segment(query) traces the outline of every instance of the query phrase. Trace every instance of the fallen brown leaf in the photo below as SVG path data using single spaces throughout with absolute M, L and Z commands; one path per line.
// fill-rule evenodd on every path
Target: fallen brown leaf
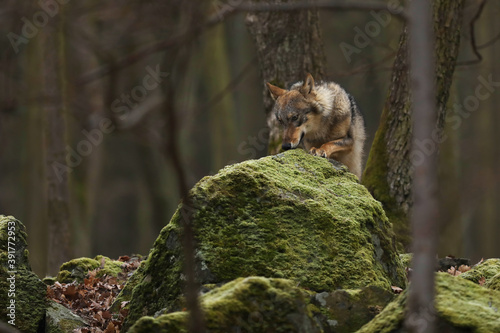
M 116 332 L 115 325 L 114 326 L 113 322 L 109 322 L 109 323 L 104 331 L 106 333 L 114 333 Z
M 455 266 L 450 267 L 447 271 L 447 273 L 453 276 L 457 276 L 457 275 L 461 274 L 461 272 L 457 270 Z
M 119 261 L 125 262 L 130 260 L 130 257 L 126 255 L 125 256 L 121 256 L 118 258 L 118 262 Z
M 482 277 L 478 280 L 479 285 L 482 286 L 485 284 L 486 280 L 486 279 L 484 276 Z
M 459 273 L 463 273 L 468 271 L 472 268 L 470 266 L 466 265 L 462 265 L 457 269 L 461 272 Z
M 129 302 L 122 302 L 119 312 L 112 314 L 109 310 L 109 308 L 124 285 L 127 279 L 140 264 L 140 259 L 136 257 L 130 259 L 130 256 L 128 260 L 134 260 L 133 265 L 125 262 L 122 266 L 122 271 L 117 277 L 107 276 L 97 277 L 100 268 L 88 272 L 84 278 L 84 282 L 79 284 L 75 283 L 67 284 L 57 282 L 52 285 L 47 287 L 47 297 L 65 306 L 83 318 L 89 323 L 89 327 L 83 327 L 74 331 L 78 333 L 96 333 L 100 332 L 111 333 L 120 333 L 121 326 L 128 313 L 128 309 L 123 309 Z M 101 267 L 105 263 L 104 258 L 101 262 Z

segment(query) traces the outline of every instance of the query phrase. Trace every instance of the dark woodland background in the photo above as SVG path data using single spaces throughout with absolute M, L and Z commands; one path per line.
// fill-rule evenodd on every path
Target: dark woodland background
M 41 10 L 37 2 L 5 0 L 0 8 L 0 214 L 13 215 L 27 225 L 32 267 L 40 275 L 47 273 L 47 193 L 45 151 L 50 149 L 43 131 L 51 131 L 52 124 L 46 119 L 48 73 L 56 71 L 59 75 L 66 115 L 67 136 L 58 138 L 69 152 L 77 152 L 92 131 L 99 128 L 102 119 L 109 119 L 114 129 L 92 144 L 89 153 L 75 160 L 74 167 L 66 169 L 69 180 L 69 216 L 73 257 L 102 254 L 113 258 L 132 253 L 147 254 L 159 231 L 168 222 L 180 200 L 176 171 L 171 166 L 168 153 L 169 121 L 164 109 L 165 95 L 175 94 L 176 127 L 182 160 L 189 187 L 228 164 L 265 156 L 267 152 L 266 126 L 262 93 L 264 83 L 260 76 L 255 47 L 245 25 L 245 12 L 230 15 L 218 24 L 194 31 L 191 35 L 181 35 L 190 23 L 173 10 L 175 1 L 90 0 L 59 5 L 59 13 L 16 51 L 8 37 L 10 32 L 21 36 L 25 19 L 32 21 Z M 499 256 L 500 252 L 500 169 L 500 113 L 500 87 L 494 87 L 489 97 L 481 101 L 476 111 L 467 112 L 445 129 L 447 138 L 441 146 L 440 163 L 440 192 L 443 226 L 440 234 L 439 257 L 450 254 L 477 259 Z M 378 22 L 370 11 L 339 11 L 319 10 L 327 65 L 326 77 L 339 83 L 355 97 L 364 115 L 368 136 L 366 151 L 370 148 L 388 90 L 392 66 L 403 24 L 395 17 L 362 47 L 348 57 L 342 52 L 341 45 L 355 45 L 368 22 Z M 478 12 L 479 1 L 466 1 L 459 60 L 454 76 L 449 103 L 449 115 L 459 115 L 457 105 L 463 105 L 481 83 L 480 76 L 500 83 L 500 20 L 500 1 L 488 1 L 475 24 L 475 37 L 482 60 L 471 63 L 477 57 L 471 46 L 470 22 Z M 144 78 L 157 68 L 168 74 L 154 89 L 144 89 Z M 229 5 L 218 0 L 203 4 L 204 16 L 214 15 Z M 58 62 L 48 63 L 43 55 L 52 50 L 53 45 L 58 45 Z M 95 72 L 96 68 L 118 63 L 120 68 L 106 67 L 110 73 Z M 56 38 L 50 38 L 51 23 L 56 22 L 61 29 L 56 29 Z M 171 56 L 170 48 L 183 48 L 175 57 Z M 159 41 L 167 41 L 163 48 L 150 48 Z M 167 80 L 174 89 L 164 89 Z M 129 57 L 142 50 L 141 56 Z

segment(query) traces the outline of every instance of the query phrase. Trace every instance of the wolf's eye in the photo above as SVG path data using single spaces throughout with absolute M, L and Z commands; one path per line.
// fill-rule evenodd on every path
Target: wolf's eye
M 276 117 L 276 118 L 280 124 L 283 124 L 283 122 L 281 118 L 277 116 Z
M 294 121 L 298 120 L 298 116 L 296 115 L 295 115 L 290 119 L 293 121 Z

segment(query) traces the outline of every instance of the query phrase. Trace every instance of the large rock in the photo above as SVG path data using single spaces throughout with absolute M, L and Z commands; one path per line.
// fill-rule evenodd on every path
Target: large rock
M 286 153 L 245 162 L 226 167 L 216 175 L 203 178 L 190 192 L 192 218 L 198 243 L 197 254 L 197 269 L 199 281 L 203 284 L 227 282 L 240 277 L 261 276 L 294 280 L 300 286 L 318 292 L 360 288 L 371 285 L 388 290 L 393 285 L 405 287 L 405 273 L 395 249 L 393 232 L 380 203 L 373 199 L 364 186 L 360 185 L 356 177 L 343 168 L 335 167 L 325 159 L 312 156 L 301 150 L 293 150 Z M 162 230 L 151 251 L 141 276 L 141 280 L 134 289 L 130 306 L 130 311 L 125 327 L 129 327 L 142 316 L 154 314 L 158 311 L 169 312 L 183 308 L 181 298 L 183 283 L 180 236 L 181 217 L 185 215 L 184 209 L 177 211 L 168 225 Z
M 438 332 L 456 333 L 473 332 L 500 332 L 500 292 L 482 287 L 477 284 L 462 278 L 452 276 L 446 273 L 436 273 L 436 305 Z M 394 333 L 405 332 L 402 328 L 404 317 L 404 310 L 406 305 L 407 291 L 406 291 L 391 303 L 374 319 L 360 329 L 357 333 Z
M 317 307 L 322 314 L 326 315 L 326 319 L 318 318 L 319 321 L 323 323 L 323 327 L 327 328 L 325 332 L 346 333 L 351 333 L 356 331 L 379 314 L 388 303 L 394 299 L 394 295 L 391 291 L 374 286 L 368 286 L 363 288 L 351 290 L 337 290 L 330 292 L 324 292 L 313 295 L 311 303 Z
M 238 332 L 299 332 L 352 333 L 369 321 L 385 307 L 395 296 L 390 292 L 377 287 L 371 286 L 353 290 L 336 290 L 330 293 L 325 292 L 316 293 L 297 287 L 295 282 L 290 280 L 259 277 L 247 277 L 234 280 L 220 287 L 216 287 L 201 297 L 201 302 L 208 331 L 213 333 Z M 179 332 L 187 332 L 188 311 L 180 311 L 163 314 L 157 313 L 153 316 L 146 316 L 137 321 L 130 329 L 129 333 L 137 333 L 156 332 L 160 333 Z
M 13 217 L 0 215 L 0 316 L 1 320 L 15 325 L 16 328 L 26 333 L 35 332 L 41 327 L 43 327 L 46 308 L 46 286 L 32 271 L 28 260 L 27 239 L 26 229 L 24 225 Z
M 283 279 L 269 279 L 261 277 L 249 277 L 237 279 L 204 295 L 201 300 L 205 311 L 205 319 L 208 331 L 215 333 L 238 332 L 277 332 L 291 333 L 295 332 L 308 333 L 318 333 L 322 331 L 313 316 L 312 310 L 308 309 L 306 293 L 296 286 L 295 282 Z M 188 313 L 184 311 L 161 315 L 156 318 L 147 316 L 142 318 L 130 329 L 128 333 L 171 332 L 187 332 Z
M 53 301 L 50 301 L 47 309 L 46 316 L 45 333 L 67 333 L 72 332 L 76 329 L 81 327 L 88 326 L 88 323 L 83 319 L 75 314 L 70 310 L 64 306 L 60 304 Z

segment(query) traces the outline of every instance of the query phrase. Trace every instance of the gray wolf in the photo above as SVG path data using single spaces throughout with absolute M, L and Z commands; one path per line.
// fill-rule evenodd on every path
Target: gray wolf
M 362 170 L 363 148 L 366 136 L 363 117 L 352 96 L 336 83 L 332 82 L 321 82 L 316 85 L 312 76 L 308 73 L 306 79 L 292 85 L 289 90 L 282 89 L 267 82 L 267 86 L 275 103 L 273 110 L 277 120 L 283 128 L 282 150 L 286 150 L 300 147 L 308 151 L 313 155 L 336 160 L 345 165 L 350 171 L 361 179 Z

